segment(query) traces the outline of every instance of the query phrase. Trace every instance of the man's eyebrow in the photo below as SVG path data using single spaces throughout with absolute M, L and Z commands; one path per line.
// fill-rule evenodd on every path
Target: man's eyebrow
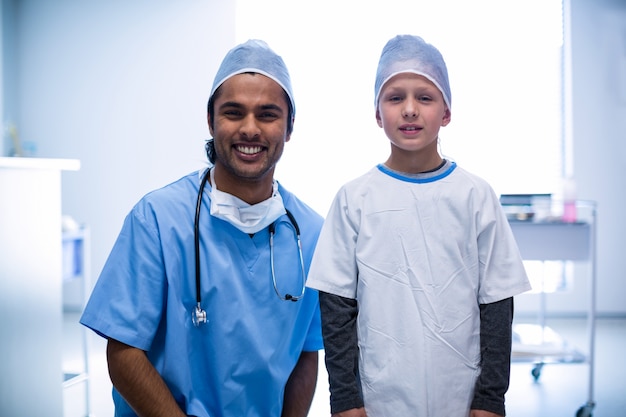
M 284 110 L 281 106 L 274 104 L 264 104 L 266 105 L 262 105 L 261 108 L 263 110 L 273 110 L 281 112 L 285 111 Z
M 282 113 L 286 110 L 279 105 L 272 103 L 267 104 L 263 104 L 259 106 L 259 109 L 263 111 L 274 111 Z M 235 101 L 229 101 L 222 103 L 219 107 L 220 109 L 229 108 L 243 109 L 245 107 L 242 103 Z
M 229 107 L 241 108 L 243 107 L 241 103 L 234 101 L 228 101 L 223 103 L 219 106 L 220 108 Z

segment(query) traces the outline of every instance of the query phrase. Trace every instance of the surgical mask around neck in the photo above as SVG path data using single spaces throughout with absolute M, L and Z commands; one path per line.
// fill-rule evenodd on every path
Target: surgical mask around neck
M 211 170 L 210 176 L 211 182 L 211 188 L 210 195 L 211 201 L 210 214 L 231 224 L 244 233 L 251 234 L 257 233 L 267 227 L 281 216 L 286 213 L 281 195 L 278 191 L 278 183 L 274 180 L 273 185 L 272 197 L 257 204 L 251 205 L 240 199 L 228 193 L 222 192 L 216 188 L 214 180 L 214 170 Z

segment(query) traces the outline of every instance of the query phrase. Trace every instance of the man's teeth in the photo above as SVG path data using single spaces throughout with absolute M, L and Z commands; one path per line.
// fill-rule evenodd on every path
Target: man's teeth
M 260 152 L 262 148 L 259 146 L 240 146 L 236 149 L 241 152 L 247 154 L 253 154 L 258 153 Z

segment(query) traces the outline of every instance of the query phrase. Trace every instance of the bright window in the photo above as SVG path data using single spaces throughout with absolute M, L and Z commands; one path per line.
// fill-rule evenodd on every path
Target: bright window
M 452 122 L 440 131 L 441 153 L 490 182 L 497 193 L 556 193 L 562 165 L 562 21 L 560 0 L 512 0 L 436 1 L 412 0 L 371 2 L 322 0 L 311 2 L 237 0 L 237 40 L 241 42 L 251 38 L 263 39 L 284 58 L 291 72 L 297 109 L 295 130 L 277 171 L 278 180 L 324 215 L 339 186 L 387 159 L 390 143 L 374 120 L 373 85 L 378 58 L 384 44 L 396 34 L 408 33 L 418 35 L 439 48 L 447 62 L 452 92 Z

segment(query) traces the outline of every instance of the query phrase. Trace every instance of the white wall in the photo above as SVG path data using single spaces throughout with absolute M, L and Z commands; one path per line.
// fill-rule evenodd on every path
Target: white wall
M 17 84 L 16 80 L 17 74 L 17 69 L 13 64 L 16 59 L 16 42 L 14 42 L 16 30 L 15 0 L 0 0 L 0 47 L 1 51 L 0 58 L 1 63 L 0 74 L 0 112 L 2 119 L 0 125 L 0 129 L 2 140 L 0 147 L 0 151 L 3 156 L 11 153 L 13 146 L 7 135 L 8 122 L 13 121 L 17 114 Z
M 52 2 L 41 0 L 18 1 L 18 14 L 19 124 L 23 140 L 37 141 L 39 156 L 81 159 L 80 172 L 63 174 L 63 212 L 91 226 L 93 278 L 97 277 L 120 229 L 123 219 L 134 203 L 145 193 L 205 164 L 204 140 L 208 138 L 206 123 L 206 102 L 214 74 L 224 54 L 234 43 L 234 7 L 231 2 L 190 0 L 183 3 L 164 0 L 100 1 L 60 0 Z
M 619 0 L 568 0 L 571 37 L 570 49 L 571 71 L 569 75 L 571 101 L 568 105 L 567 125 L 573 148 L 571 163 L 577 185 L 579 198 L 597 202 L 597 235 L 596 294 L 597 310 L 600 316 L 626 315 L 626 259 L 623 240 L 626 235 L 626 220 L 622 209 L 626 203 L 626 176 L 623 171 L 626 159 L 626 2 Z M 586 313 L 589 305 L 590 273 L 589 265 L 577 263 L 571 287 L 567 291 L 546 295 L 546 308 L 549 315 L 580 315 Z M 539 295 L 527 294 L 516 298 L 516 314 L 528 314 L 538 310 L 540 303 Z
M 440 132 L 443 153 L 457 160 L 461 166 L 486 178 L 499 193 L 556 193 L 553 173 L 561 173 L 560 161 L 553 157 L 560 135 L 561 121 L 556 107 L 561 93 L 560 79 L 551 71 L 554 55 L 550 53 L 560 40 L 559 27 L 554 24 L 554 33 L 544 37 L 538 36 L 550 22 L 550 14 L 537 12 L 549 2 L 541 1 L 502 2 L 486 0 L 463 1 L 445 0 L 439 2 L 393 0 L 388 6 L 347 0 L 336 5 L 329 0 L 319 0 L 304 7 L 297 7 L 288 0 L 238 0 L 238 41 L 259 34 L 285 56 L 293 75 L 295 93 L 299 108 L 294 136 L 277 171 L 278 178 L 323 213 L 340 185 L 387 158 L 389 143 L 374 121 L 373 100 L 373 81 L 378 57 L 385 41 L 398 33 L 416 33 L 439 47 L 447 61 L 452 89 L 452 123 Z M 566 45 L 574 49 L 574 85 L 567 84 L 566 97 L 574 97 L 574 109 L 595 94 L 608 94 L 610 90 L 589 94 L 581 90 L 585 82 L 580 76 L 588 61 L 616 71 L 613 54 L 620 50 L 614 34 L 593 32 L 595 26 L 608 28 L 603 2 L 577 1 L 568 28 L 574 31 L 573 44 Z M 598 186 L 587 186 L 587 179 L 593 178 L 592 184 L 605 181 L 602 171 L 588 172 L 579 159 L 594 167 L 598 162 L 597 152 L 587 149 L 591 141 L 579 133 L 582 125 L 592 127 L 605 116 L 595 109 L 593 115 L 567 114 L 568 145 L 573 143 L 576 159 L 574 168 L 580 198 L 599 200 L 601 222 L 612 214 L 606 212 L 610 196 L 597 194 Z M 607 229 L 600 228 L 598 281 L 601 301 L 598 306 L 604 313 L 626 312 L 626 306 L 618 300 L 626 285 L 623 280 L 606 277 L 610 272 L 623 270 L 624 262 L 617 256 L 612 256 L 613 267 L 608 269 Z M 584 314 L 588 306 L 589 265 L 579 264 L 566 291 L 547 295 L 548 314 Z M 516 310 L 519 315 L 535 315 L 539 308 L 540 296 L 529 294 L 517 298 Z M 268 3 L 283 11 L 259 20 Z M 418 21 L 397 18 L 398 10 L 407 15 L 419 15 Z M 613 32 L 618 32 L 619 17 L 611 13 Z M 590 50 L 580 39 L 595 39 Z M 597 50 L 594 46 L 606 44 L 614 47 Z M 610 131 L 614 128 L 607 123 L 602 126 Z M 605 54 L 601 59 L 588 54 Z M 572 135 L 572 119 L 576 130 Z
M 498 193 L 554 193 L 560 174 L 560 121 L 558 115 L 560 104 L 560 5 L 558 0 L 543 0 L 503 2 L 499 0 L 439 0 L 393 0 L 385 3 L 354 0 L 320 0 L 303 4 L 287 0 L 237 0 L 237 36 L 240 41 L 253 36 L 261 36 L 283 55 L 291 70 L 298 109 L 294 135 L 277 170 L 278 178 L 325 215 L 337 189 L 344 183 L 387 159 L 390 147 L 389 140 L 377 125 L 374 116 L 374 81 L 377 63 L 384 44 L 393 36 L 407 33 L 419 35 L 440 49 L 447 63 L 452 93 L 452 122 L 440 131 L 441 152 L 464 167 L 489 181 Z M 528 95 L 538 85 L 551 87 Z M 528 170 L 528 160 L 541 169 Z M 527 30 L 529 20 L 533 21 L 534 31 Z M 415 18 L 399 18 L 398 14 Z
M 39 156 L 81 159 L 82 165 L 80 172 L 63 174 L 64 212 L 92 226 L 93 276 L 97 277 L 128 210 L 144 193 L 204 164 L 203 144 L 208 135 L 205 119 L 206 96 L 219 62 L 226 50 L 248 32 L 235 26 L 235 2 L 189 0 L 184 3 L 162 0 L 84 2 L 79 0 L 17 0 L 17 62 L 18 110 L 22 139 L 36 141 Z M 575 150 L 575 168 L 580 197 L 599 201 L 598 283 L 600 312 L 625 314 L 626 264 L 621 238 L 626 232 L 620 209 L 625 203 L 625 177 L 619 170 L 626 160 L 624 139 L 626 108 L 618 91 L 623 91 L 623 71 L 618 71 L 624 60 L 622 17 L 626 6 L 621 1 L 572 0 L 572 38 L 573 79 L 572 125 Z M 282 176 L 281 181 L 299 193 L 301 187 L 315 186 L 319 171 L 347 164 L 358 165 L 360 171 L 381 159 L 362 159 L 360 149 L 339 147 L 340 136 L 325 151 L 329 157 L 314 161 L 290 156 L 319 145 L 333 133 L 323 130 L 331 116 L 343 118 L 349 126 L 353 112 L 369 112 L 372 95 L 368 85 L 357 99 L 364 110 L 341 101 L 341 91 L 320 86 L 319 93 L 329 98 L 326 107 L 311 107 L 297 97 L 299 118 L 292 141 L 287 146 L 283 166 L 305 166 L 304 174 Z M 323 31 L 325 11 L 316 3 L 306 10 L 310 17 L 299 55 L 341 57 L 353 48 L 358 54 L 360 39 L 347 35 L 333 44 L 337 50 L 315 43 L 316 31 Z M 570 292 L 549 297 L 548 306 L 558 313 L 584 313 L 587 288 L 583 279 Z M 384 41 L 394 33 L 384 33 L 379 44 L 370 46 L 375 52 L 368 68 L 342 66 L 335 71 L 349 70 L 374 75 L 376 59 Z M 524 169 L 535 169 L 544 150 L 539 146 L 527 153 Z M 532 112 L 522 112 L 506 128 L 517 129 L 532 120 Z M 288 13 L 274 24 L 284 24 L 285 36 L 298 37 Z M 352 20 L 331 14 L 333 24 L 355 25 L 360 14 L 351 12 Z M 443 41 L 449 43 L 468 35 L 455 25 Z M 294 89 L 301 83 L 315 84 L 318 80 L 313 76 L 301 77 L 294 67 Z M 269 6 L 260 20 L 268 22 L 285 10 Z M 381 152 L 388 152 L 383 139 L 371 137 L 362 142 L 364 146 L 381 146 Z M 519 303 L 522 312 L 536 309 L 536 300 L 532 297 Z M 465 146 L 454 158 L 472 158 L 471 152 L 488 152 Z M 301 122 L 308 117 L 319 125 L 316 131 L 305 130 Z M 331 196 L 344 178 L 338 177 L 335 183 L 325 183 Z M 279 52 L 291 53 L 280 42 L 270 44 Z M 314 202 L 324 212 L 328 200 Z M 532 15 L 522 22 L 525 28 L 533 24 Z M 540 98 L 541 92 L 530 91 L 531 96 Z M 366 127 L 354 126 L 354 132 Z
M 6 13 L 4 10 L 5 8 L 4 0 L 0 0 L 0 23 L 1 21 L 0 30 L 0 117 L 3 117 L 0 120 L 0 137 L 1 141 L 0 146 L 0 155 L 4 156 L 7 151 L 5 150 L 4 131 L 5 129 L 3 121 L 7 119 L 4 114 L 4 83 L 5 85 L 4 76 L 5 67 L 4 50 L 4 39 L 8 36 L 5 35 L 6 29 L 6 25 L 4 21 L 4 17 Z
M 622 0 L 572 0 L 572 42 L 573 94 L 572 125 L 574 148 L 574 169 L 581 196 L 598 202 L 598 309 L 603 312 L 624 313 L 626 309 L 626 255 L 624 240 L 626 233 L 626 218 L 624 214 L 626 203 L 626 175 L 623 170 L 626 165 L 626 2 Z

